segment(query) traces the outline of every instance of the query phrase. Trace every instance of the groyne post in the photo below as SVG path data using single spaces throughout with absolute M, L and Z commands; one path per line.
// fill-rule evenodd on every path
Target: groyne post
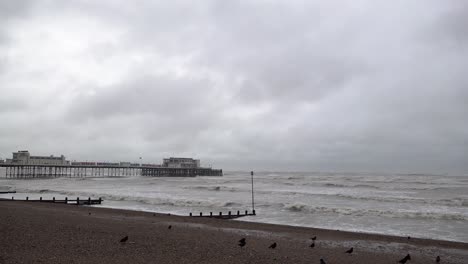
M 254 213 L 255 216 L 254 201 L 254 181 L 253 179 L 254 173 L 255 172 L 251 171 L 251 183 L 252 199 L 252 209 Z

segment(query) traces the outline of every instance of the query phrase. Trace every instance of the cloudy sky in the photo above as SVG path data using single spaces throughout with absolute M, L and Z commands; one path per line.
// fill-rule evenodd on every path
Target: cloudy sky
M 430 0 L 282 1 L 262 0 L 240 1 L 131 1 L 123 0 L 101 1 L 87 0 L 55 1 L 1 0 L 0 5 L 0 157 L 10 157 L 13 151 L 26 148 L 35 155 L 63 154 L 73 160 L 131 161 L 156 162 L 167 156 L 193 156 L 202 159 L 202 164 L 226 169 L 459 173 L 468 174 L 468 0 Z

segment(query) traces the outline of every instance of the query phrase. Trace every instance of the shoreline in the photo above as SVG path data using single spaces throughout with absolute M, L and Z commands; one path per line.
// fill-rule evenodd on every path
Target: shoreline
M 395 263 L 409 252 L 412 258 L 410 263 L 435 263 L 435 256 L 440 255 L 443 263 L 465 263 L 468 258 L 468 243 L 394 236 L 262 223 L 182 216 L 110 208 L 6 201 L 1 201 L 0 206 L 0 229 L 2 236 L 0 243 L 0 263 L 20 263 L 39 262 L 48 263 L 90 263 L 274 263 L 318 263 L 321 256 L 328 263 Z M 243 237 L 247 238 L 247 245 L 242 248 L 237 245 L 238 240 Z M 310 247 L 312 236 L 317 236 L 314 249 Z M 121 244 L 119 240 L 125 236 L 129 236 L 129 241 Z M 351 247 L 355 248 L 352 255 L 343 253 Z M 277 248 L 273 249 L 268 248 L 273 242 L 277 242 Z
M 255 223 L 263 225 L 267 225 L 280 226 L 301 228 L 326 231 L 333 232 L 347 233 L 354 234 L 360 234 L 372 236 L 381 236 L 395 238 L 407 238 L 406 236 L 398 235 L 394 235 L 382 233 L 375 232 L 359 231 L 355 231 L 335 229 L 323 228 L 310 226 L 294 225 L 288 225 L 280 223 L 275 223 L 252 221 L 247 221 L 241 220 L 245 217 L 241 215 L 243 217 L 228 219 L 223 219 L 226 220 L 238 221 L 248 223 Z M 185 214 L 184 215 L 180 214 L 164 213 L 156 212 L 149 210 L 139 210 L 130 208 L 110 207 L 104 205 L 92 206 L 96 208 L 124 211 L 138 212 L 154 214 L 161 215 L 170 215 L 176 217 L 191 217 Z M 444 242 L 464 244 L 468 246 L 468 242 L 454 240 L 440 239 L 433 239 L 421 237 L 413 237 L 412 235 L 411 239 L 416 240 L 424 240 L 431 241 Z M 216 219 L 216 217 L 211 218 L 204 215 L 202 218 L 205 219 Z M 190 218 L 195 219 L 201 218 L 196 215 Z M 246 217 L 256 217 L 250 215 Z

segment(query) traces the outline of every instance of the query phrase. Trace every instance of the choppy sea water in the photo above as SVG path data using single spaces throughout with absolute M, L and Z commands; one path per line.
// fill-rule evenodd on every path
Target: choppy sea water
M 429 175 L 367 174 L 304 172 L 261 172 L 254 175 L 255 205 L 257 216 L 239 218 L 245 221 L 250 221 L 374 233 L 468 242 L 468 176 Z M 185 215 L 190 213 L 229 212 L 251 210 L 251 187 L 250 174 L 246 172 L 228 172 L 222 177 L 203 177 L 187 178 L 131 176 L 127 177 L 30 179 L 26 180 L 6 179 L 0 170 L 0 190 L 17 190 L 17 194 L 0 194 L 0 198 L 26 198 L 38 198 L 88 197 L 104 199 L 103 207 L 118 208 Z

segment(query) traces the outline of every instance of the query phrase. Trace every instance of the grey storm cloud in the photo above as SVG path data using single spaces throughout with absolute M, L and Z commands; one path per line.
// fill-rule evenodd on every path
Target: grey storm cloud
M 0 157 L 20 148 L 43 154 L 64 154 L 73 159 L 134 160 L 141 156 L 146 160 L 157 162 L 165 156 L 197 156 L 206 164 L 231 169 L 423 172 L 467 174 L 468 167 L 465 163 L 468 146 L 468 79 L 465 72 L 468 67 L 467 28 L 468 6 L 465 1 L 207 1 L 138 1 L 7 1 L 0 3 L 0 37 L 0 120 L 1 124 Z

